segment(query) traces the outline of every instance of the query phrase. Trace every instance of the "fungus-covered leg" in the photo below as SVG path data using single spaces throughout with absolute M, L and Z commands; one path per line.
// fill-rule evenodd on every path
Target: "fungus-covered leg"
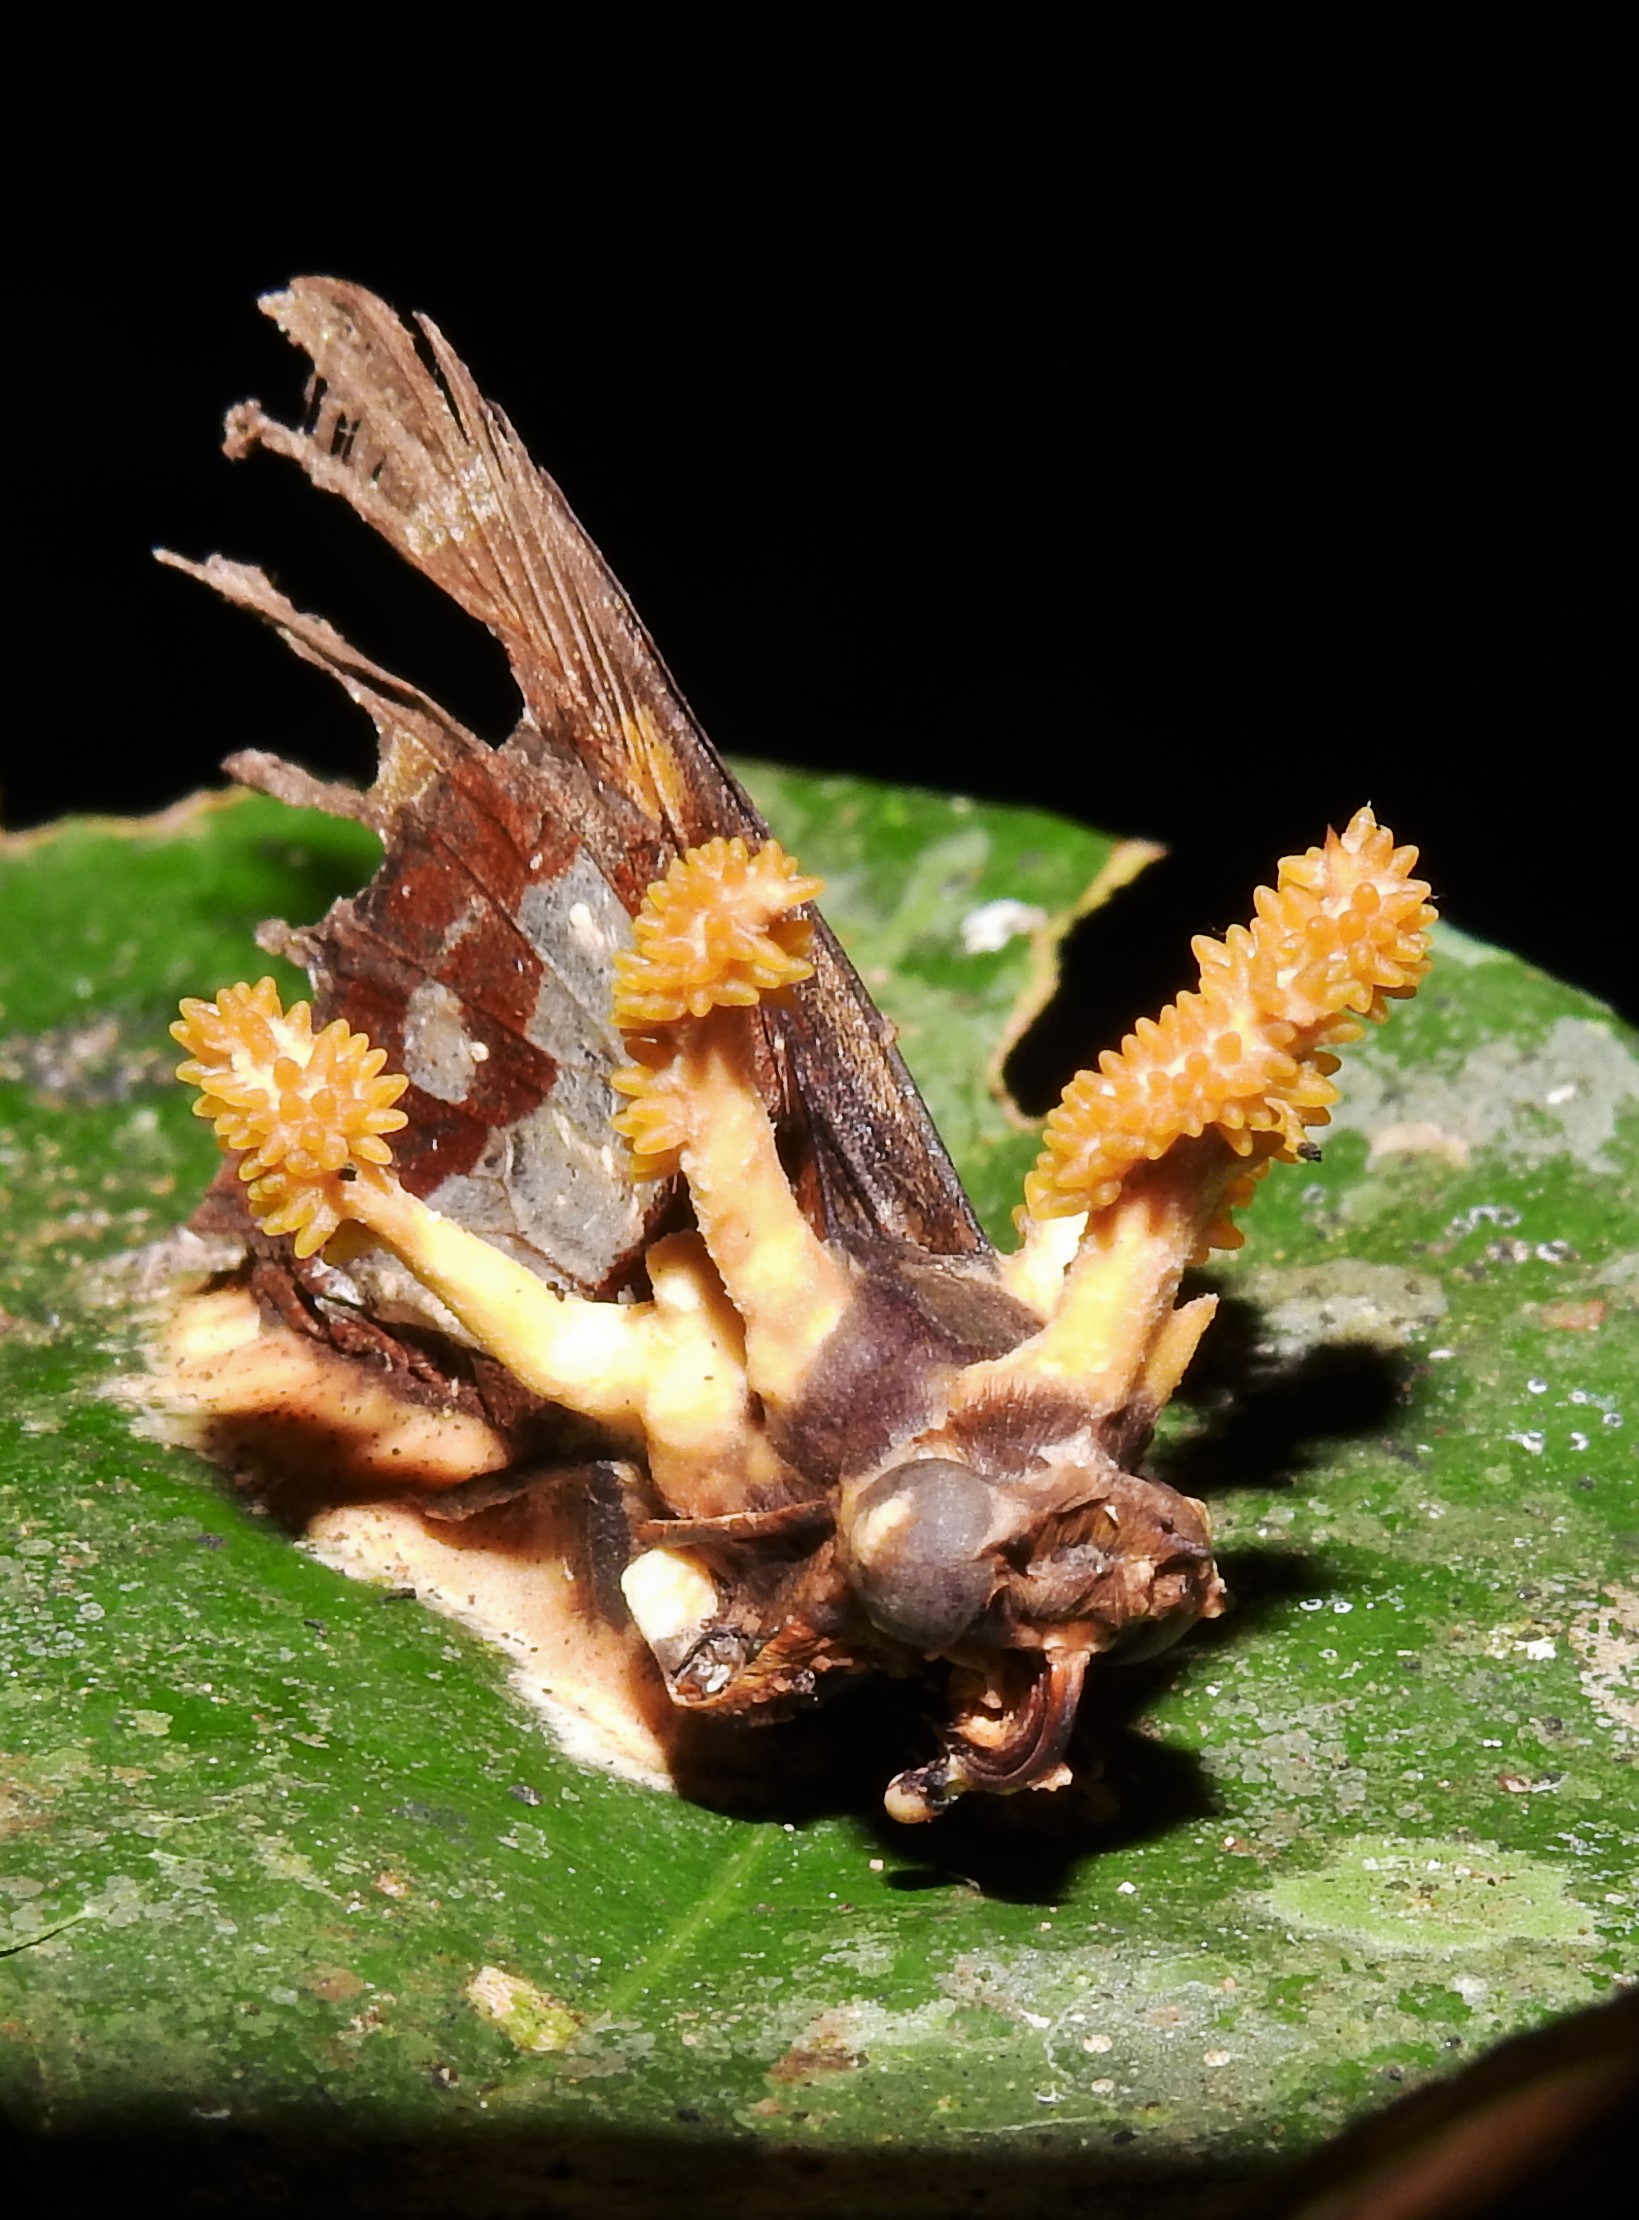
M 211 1120 L 223 1148 L 245 1152 L 240 1168 L 251 1210 L 266 1233 L 293 1235 L 298 1255 L 312 1255 L 347 1221 L 361 1226 L 390 1249 L 527 1388 L 593 1418 L 636 1427 L 657 1353 L 656 1321 L 648 1306 L 619 1306 L 560 1296 L 524 1268 L 408 1193 L 394 1176 L 384 1135 L 407 1122 L 394 1105 L 408 1082 L 384 1072 L 385 1054 L 338 1020 L 315 1036 L 305 1002 L 284 1013 L 273 980 L 223 990 L 214 1004 L 189 998 L 172 1033 L 190 1054 L 177 1076 L 202 1090 L 194 1112 Z
M 1201 1296 L 1179 1310 L 1174 1307 L 1181 1276 L 1201 1246 L 1203 1190 L 1221 1192 L 1227 1175 L 1221 1169 L 1216 1181 L 1193 1160 L 1201 1149 L 1178 1150 L 1162 1164 L 1135 1169 L 1117 1202 L 1091 1215 L 1054 1310 L 1043 1330 L 998 1365 L 1075 1388 L 1097 1413 L 1121 1410 L 1140 1392 L 1160 1391 L 1152 1403 L 1157 1410 L 1168 1400 L 1216 1308 L 1216 1296 Z
M 749 1011 L 761 998 L 807 977 L 809 925 L 793 913 L 819 889 L 772 841 L 753 853 L 739 838 L 716 840 L 680 858 L 650 891 L 634 926 L 635 949 L 617 958 L 616 1020 L 638 1060 L 614 1080 L 632 1103 L 614 1122 L 646 1164 L 675 1159 L 688 1181 L 700 1234 L 745 1327 L 747 1377 L 756 1393 L 776 1406 L 799 1393 L 819 1347 L 841 1316 L 848 1300 L 847 1273 L 807 1223 L 779 1161 L 775 1132 L 756 1083 Z

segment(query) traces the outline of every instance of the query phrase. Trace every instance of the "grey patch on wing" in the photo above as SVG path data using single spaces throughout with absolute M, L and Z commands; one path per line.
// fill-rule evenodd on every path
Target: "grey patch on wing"
M 615 1103 L 601 1067 L 564 1065 L 549 1101 L 518 1126 L 494 1133 L 475 1167 L 444 1182 L 428 1198 L 432 1205 L 483 1236 L 519 1262 L 560 1284 L 601 1285 L 614 1262 L 640 1246 L 652 1184 L 634 1182 L 626 1172 L 621 1143 L 608 1122 Z
M 656 1183 L 631 1179 L 624 1146 L 610 1125 L 621 1104 L 609 1083 L 611 1073 L 629 1060 L 612 1018 L 615 952 L 632 942 L 631 921 L 618 896 L 588 857 L 580 853 L 560 875 L 527 886 L 517 906 L 516 926 L 542 959 L 542 973 L 524 1034 L 557 1066 L 551 1093 L 527 1118 L 492 1134 L 476 1165 L 446 1180 L 426 1197 L 430 1203 L 558 1287 L 599 1288 L 617 1263 L 640 1249 Z M 436 981 L 428 981 L 411 996 L 405 1027 L 406 1071 L 417 1085 L 441 1101 L 463 1103 L 471 1090 L 475 1060 L 458 999 Z M 447 938 L 451 946 L 467 928 L 463 918 Z
M 449 1104 L 462 1104 L 472 1089 L 476 1066 L 486 1053 L 466 1030 L 461 999 L 437 978 L 427 978 L 413 990 L 406 1004 L 403 1031 L 405 1072 L 415 1086 L 434 1099 Z
M 605 1072 L 628 1061 L 611 1019 L 616 951 L 632 946 L 631 920 L 621 900 L 589 857 L 579 853 L 558 877 L 529 885 L 518 904 L 517 924 L 546 965 L 527 1033 L 532 1043 L 566 1068 L 597 1063 Z

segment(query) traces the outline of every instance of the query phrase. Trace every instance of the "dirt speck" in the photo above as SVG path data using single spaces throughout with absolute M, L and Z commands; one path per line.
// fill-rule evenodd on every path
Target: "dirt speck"
M 365 1985 L 361 1978 L 346 1968 L 334 1966 L 318 1966 L 304 1984 L 310 1993 L 326 2003 L 340 2003 L 348 2001 L 362 1993 Z
M 1569 1629 L 1570 1640 L 1581 1661 L 1579 1678 L 1585 1693 L 1600 1712 L 1619 1726 L 1639 1732 L 1639 1611 L 1639 1591 L 1612 1585 L 1605 1589 L 1605 1603 L 1590 1603 L 1576 1616 Z
M 585 2026 L 584 2016 L 525 1978 L 494 1966 L 480 1967 L 463 1990 L 468 2002 L 501 2031 L 519 2050 L 537 2054 L 554 2053 L 568 2048 Z

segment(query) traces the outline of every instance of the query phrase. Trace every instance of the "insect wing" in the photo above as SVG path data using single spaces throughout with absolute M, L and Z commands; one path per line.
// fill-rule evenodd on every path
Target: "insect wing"
M 621 1053 L 607 1022 L 609 966 L 645 888 L 674 853 L 720 833 L 764 837 L 766 826 L 702 733 L 626 596 L 564 500 L 429 321 L 417 336 L 368 291 L 336 281 L 304 278 L 262 305 L 314 364 L 304 424 L 279 424 L 252 401 L 228 417 L 229 454 L 271 447 L 349 505 L 502 642 L 524 705 L 519 727 L 493 751 L 421 694 L 357 655 L 330 627 L 297 611 L 258 573 L 221 562 L 184 566 L 272 621 L 296 650 L 331 670 L 377 722 L 382 770 L 365 798 L 322 787 L 268 758 L 237 758 L 230 768 L 268 790 L 368 817 L 386 844 L 384 867 L 363 894 L 285 945 L 312 970 L 324 1012 L 339 1011 L 381 1043 L 411 1076 L 411 1146 L 400 1152 L 407 1182 L 553 1279 L 594 1294 L 620 1286 L 669 1199 L 654 1183 L 635 1191 L 609 1144 L 607 1077 Z M 970 1206 L 880 1015 L 829 931 L 818 927 L 814 978 L 786 1010 L 766 1013 L 759 1080 L 786 1137 L 807 1208 L 824 1230 L 865 1241 L 886 1234 L 946 1254 L 983 1246 Z

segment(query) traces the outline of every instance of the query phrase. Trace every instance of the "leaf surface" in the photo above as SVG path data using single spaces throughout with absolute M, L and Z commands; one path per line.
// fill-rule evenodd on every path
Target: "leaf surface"
M 1322 1165 L 1275 1170 L 1215 1280 L 1228 1300 L 1156 1456 L 1162 1475 L 1211 1499 L 1237 1610 L 1159 1662 L 1104 1682 L 1105 1778 L 1087 1791 L 895 1830 L 854 1790 L 794 1789 L 785 1815 L 751 1822 L 648 1792 L 565 1759 L 508 1691 L 505 1663 L 457 1626 L 325 1568 L 233 1503 L 210 1467 L 149 1437 L 119 1388 L 144 1367 L 154 1308 L 140 1250 L 181 1221 L 211 1172 L 212 1144 L 169 1076 L 175 998 L 270 968 L 250 938 L 260 916 L 313 917 L 373 862 L 360 829 L 246 797 L 208 800 L 146 826 L 76 823 L 0 845 L 0 1652 L 0 2075 L 13 2119 L 50 2137 L 157 2137 L 232 2196 L 315 2169 L 362 2209 L 487 2211 L 553 2184 L 554 2210 L 634 2210 L 731 2146 L 737 2211 L 947 2211 L 1031 2177 L 1036 2210 L 1194 2210 L 1201 2183 L 1255 2172 L 1516 2030 L 1603 1997 L 1633 1952 L 1639 1733 L 1639 1059 L 1599 1004 L 1445 928 L 1423 994 L 1353 1053 Z M 746 777 L 785 841 L 830 881 L 826 909 L 888 1014 L 992 1231 L 1001 1235 L 1034 1144 L 994 1088 L 999 1041 L 1039 996 L 1055 931 L 1137 857 L 1051 816 L 751 767 Z

